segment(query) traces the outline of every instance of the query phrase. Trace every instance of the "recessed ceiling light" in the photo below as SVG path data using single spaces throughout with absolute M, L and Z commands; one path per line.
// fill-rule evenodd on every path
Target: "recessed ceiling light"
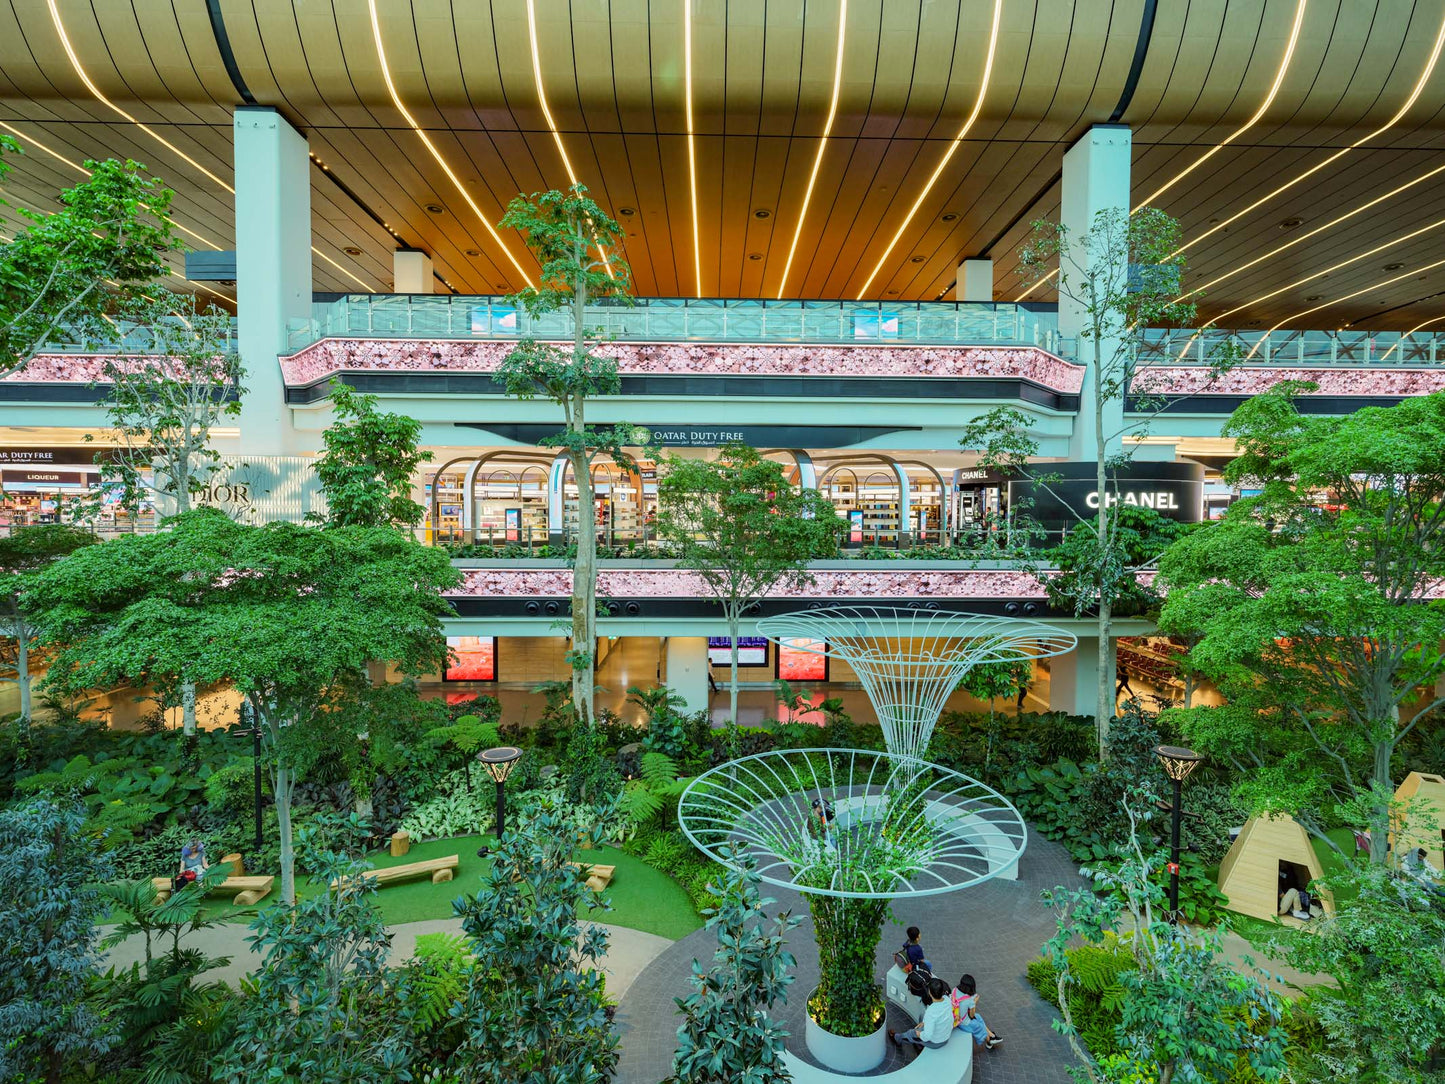
M 468 249 L 463 253 L 467 256 L 473 258 L 480 257 L 481 253 L 478 249 Z
M 1403 268 L 1405 264 L 1398 262 L 1383 265 L 1383 270 L 1388 271 L 1396 271 Z
M 356 257 L 360 256 L 363 252 L 360 248 L 352 246 L 348 246 L 343 249 L 343 252 L 349 256 Z
M 763 254 L 758 252 L 748 253 L 747 259 L 751 261 L 759 261 L 763 259 Z
M 892 296 L 896 295 L 899 292 L 895 289 L 891 289 L 886 291 L 887 295 Z
M 768 219 L 771 215 L 771 211 L 764 208 L 758 208 L 753 211 L 753 216 L 758 219 Z
M 941 215 L 941 220 L 949 222 L 956 220 L 958 217 L 957 213 L 952 212 L 948 212 Z
M 635 215 L 637 209 L 630 207 L 618 207 L 618 215 L 625 217 L 629 217 Z
M 1290 230 L 1302 225 L 1304 219 L 1296 217 L 1283 219 L 1279 224 L 1279 228 L 1283 230 Z
M 1208 219 L 1210 225 L 1217 224 L 1220 220 L 1218 217 Z
M 910 258 L 910 262 L 916 264 L 924 262 L 926 258 L 924 255 L 919 254 Z
M 1317 294 L 1313 295 L 1309 295 L 1305 296 L 1304 301 L 1317 301 L 1322 299 L 1322 295 Z
M 425 209 L 429 214 L 438 215 L 443 213 L 444 209 L 440 204 L 432 203 L 425 204 Z

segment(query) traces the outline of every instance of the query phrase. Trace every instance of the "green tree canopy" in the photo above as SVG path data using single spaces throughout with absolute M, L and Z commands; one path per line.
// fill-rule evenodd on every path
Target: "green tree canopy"
M 442 622 L 451 609 L 439 593 L 458 579 L 444 551 L 416 544 L 392 529 L 378 527 L 314 528 L 279 522 L 258 527 L 235 523 L 217 509 L 201 508 L 176 518 L 170 531 L 121 538 L 81 550 L 37 575 L 21 601 L 41 618 L 46 637 L 58 647 L 45 684 L 70 692 L 121 685 L 164 686 L 184 678 L 200 684 L 231 683 L 245 696 L 263 725 L 273 756 L 273 787 L 281 833 L 283 899 L 295 900 L 290 801 L 297 776 L 328 742 L 345 741 L 346 719 L 331 708 L 369 661 L 389 660 L 405 673 L 436 672 L 448 656 Z
M 21 699 L 21 716 L 28 720 L 32 712 L 30 652 L 37 631 L 21 601 L 22 591 L 33 574 L 82 547 L 97 541 L 90 532 L 66 524 L 43 524 L 14 529 L 9 535 L 0 538 L 0 631 L 15 640 L 14 666 Z
M 658 535 L 676 549 L 679 565 L 698 574 L 723 609 L 732 642 L 730 686 L 730 726 L 735 735 L 737 723 L 737 644 L 743 612 L 778 588 L 808 582 L 808 562 L 834 555 L 846 526 L 830 502 L 817 491 L 794 486 L 779 463 L 764 458 L 754 449 L 741 443 L 729 443 L 715 460 L 667 457 L 658 482 Z
M 1392 758 L 1401 739 L 1443 703 L 1432 689 L 1445 672 L 1445 608 L 1436 596 L 1445 568 L 1445 394 L 1417 397 L 1390 408 L 1367 408 L 1345 417 L 1303 416 L 1293 403 L 1299 385 L 1286 385 L 1241 405 L 1222 431 L 1238 443 L 1240 455 L 1225 471 L 1229 482 L 1261 489 L 1260 495 L 1234 503 L 1222 521 L 1181 539 L 1159 562 L 1168 593 L 1160 618 L 1161 629 L 1195 640 L 1189 661 L 1220 688 L 1225 706 L 1192 708 L 1181 716 L 1186 733 L 1196 746 L 1250 768 L 1243 787 L 1257 809 L 1289 811 L 1318 832 L 1323 816 L 1371 825 L 1373 859 L 1383 863 L 1392 785 Z
M 0 243 L 0 373 L 19 369 L 60 337 L 99 342 L 111 338 L 112 329 L 103 317 L 114 308 L 135 299 L 168 273 L 167 257 L 181 250 L 168 214 L 173 193 L 135 161 L 86 161 L 87 180 L 59 194 L 61 209 L 49 215 L 17 207 L 0 197 L 0 224 L 13 239 Z M 17 142 L 0 134 L 0 155 L 21 152 Z M 11 169 L 0 156 L 0 181 Z
M 327 522 L 334 526 L 376 527 L 393 525 L 411 527 L 420 522 L 425 510 L 410 497 L 415 469 L 427 456 L 417 448 L 422 426 L 416 419 L 400 414 L 376 410 L 377 396 L 358 393 L 339 379 L 329 385 L 334 420 L 323 433 L 324 450 L 314 465 L 327 502 Z

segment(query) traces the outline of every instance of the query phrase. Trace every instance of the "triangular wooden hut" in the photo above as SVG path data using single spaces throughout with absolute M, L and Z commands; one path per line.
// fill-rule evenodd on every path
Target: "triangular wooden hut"
M 1229 898 L 1228 909 L 1268 921 L 1277 918 L 1281 863 L 1293 864 L 1310 881 L 1323 877 L 1323 870 L 1304 828 L 1290 816 L 1278 815 L 1273 817 L 1255 817 L 1247 822 L 1221 863 L 1218 880 L 1219 889 Z M 1321 893 L 1320 904 L 1326 912 L 1333 912 L 1333 901 Z M 1281 921 L 1297 925 L 1299 920 L 1284 916 Z
M 1405 815 L 1398 820 L 1391 835 L 1392 863 L 1398 861 L 1400 855 L 1419 847 L 1426 847 L 1429 863 L 1437 870 L 1445 870 L 1445 777 L 1433 773 L 1410 772 L 1395 791 L 1395 801 L 1407 804 Z

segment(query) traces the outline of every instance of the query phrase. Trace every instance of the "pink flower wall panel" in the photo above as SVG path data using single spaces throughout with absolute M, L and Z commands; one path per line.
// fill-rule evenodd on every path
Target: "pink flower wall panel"
M 612 343 L 607 348 L 623 374 L 828 376 L 1019 377 L 1064 393 L 1078 393 L 1084 370 L 1033 347 L 846 346 L 834 345 L 811 346 L 683 343 L 658 344 Z M 514 344 L 502 341 L 324 339 L 281 361 L 287 384 L 304 385 L 342 370 L 493 372 Z
M 964 599 L 979 598 L 1044 598 L 1044 592 L 1033 575 L 1013 570 L 963 569 L 890 571 L 821 570 L 814 573 L 814 583 L 798 589 L 779 589 L 769 597 L 811 599 L 852 598 Z M 454 597 L 567 597 L 571 591 L 571 572 L 563 569 L 522 570 L 493 568 L 465 570 L 459 587 L 447 593 Z M 700 598 L 711 597 L 699 576 L 681 569 L 603 569 L 599 571 L 598 595 L 620 598 Z

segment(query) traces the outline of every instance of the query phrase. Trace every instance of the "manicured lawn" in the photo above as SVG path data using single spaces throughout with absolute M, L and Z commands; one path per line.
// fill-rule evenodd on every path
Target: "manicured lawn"
M 677 941 L 702 925 L 685 892 L 675 881 L 631 855 L 610 847 L 578 854 L 578 859 L 617 866 L 613 880 L 603 895 L 613 909 L 583 913 L 581 917 L 651 933 Z M 490 861 L 475 856 L 484 839 L 480 835 L 416 843 L 405 857 L 394 858 L 384 851 L 369 856 L 369 860 L 377 869 L 455 854 L 459 856 L 459 867 L 452 881 L 433 885 L 428 876 L 380 888 L 374 897 L 388 925 L 453 917 L 452 901 L 478 889 L 481 875 L 489 869 Z M 248 922 L 252 911 L 236 907 L 215 895 L 207 907 L 207 914 Z M 322 890 L 322 886 L 301 880 L 297 892 L 303 899 Z M 273 891 L 259 906 L 273 901 L 279 891 L 279 876 Z
M 1304 927 L 1273 922 L 1245 915 L 1230 912 L 1228 918 L 1233 929 L 1252 944 L 1257 945 L 1272 938 L 1278 938 L 1286 941 L 1299 936 L 1309 936 Z M 1344 869 L 1344 859 L 1325 842 L 1312 836 L 1310 840 L 1322 869 L 1327 877 Z M 1344 827 L 1326 831 L 1326 835 L 1346 854 L 1354 854 L 1355 845 L 1353 833 Z M 1337 893 L 1335 897 L 1336 906 L 1347 902 L 1353 897 L 1345 893 Z M 1217 868 L 1212 873 L 1217 876 Z

